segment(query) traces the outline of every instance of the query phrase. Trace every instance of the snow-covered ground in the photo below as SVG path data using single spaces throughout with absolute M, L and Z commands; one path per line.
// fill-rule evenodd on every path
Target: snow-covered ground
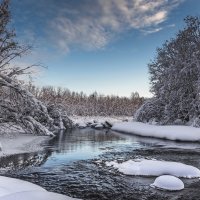
M 114 123 L 121 122 L 126 120 L 126 121 L 128 120 L 129 121 L 133 120 L 133 117 L 121 116 L 69 116 L 72 121 L 76 124 L 86 124 L 90 122 L 93 123 L 94 121 L 100 123 L 105 123 L 103 122 L 107 121 L 113 124 Z
M 20 127 L 7 124 L 1 124 L 0 129 L 0 146 L 1 150 L 0 153 L 0 157 L 5 156 L 22 153 L 33 152 L 43 150 L 41 143 L 51 138 L 46 136 L 41 136 L 29 134 L 25 134 L 23 130 Z M 76 199 L 63 195 L 55 193 L 49 192 L 37 185 L 24 181 L 16 179 L 0 176 L 0 200 L 42 200 L 76 200 Z
M 175 191 L 184 189 L 184 183 L 177 177 L 188 178 L 199 178 L 200 176 L 200 170 L 197 168 L 192 166 L 177 162 L 162 161 L 154 160 L 140 159 L 136 159 L 134 160 L 130 160 L 120 163 L 116 161 L 105 162 L 106 166 L 115 168 L 116 169 L 121 173 L 125 174 L 126 175 L 147 176 L 158 176 L 155 180 L 153 184 L 149 185 L 155 188 L 164 190 Z
M 35 184 L 24 181 L 18 179 L 10 178 L 2 176 L 0 176 L 0 197 L 8 195 L 19 192 L 34 191 L 46 191 L 46 190 L 39 186 L 35 185 Z
M 29 134 L 17 133 L 16 132 L 12 133 L 0 134 L 0 145 L 1 147 L 0 156 L 5 156 L 9 155 L 22 153 L 33 152 L 39 151 L 43 149 L 41 145 L 41 143 L 45 141 L 46 140 L 50 139 L 50 137 L 44 136 L 37 136 Z
M 102 116 L 70 116 L 70 117 L 76 126 L 80 128 L 84 128 L 89 127 L 97 129 L 110 128 L 115 123 L 117 123 L 125 121 L 131 121 L 133 120 L 132 117 L 122 116 L 106 116 L 108 117 Z
M 164 139 L 174 140 L 185 141 L 190 141 L 199 142 L 200 140 L 200 128 L 191 127 L 187 126 L 180 126 L 176 125 L 172 126 L 165 126 L 151 125 L 139 122 L 122 122 L 120 123 L 114 123 L 112 130 L 113 130 L 121 132 L 133 134 L 141 136 L 152 137 Z
M 50 192 L 33 191 L 29 191 L 27 192 L 22 192 L 16 193 L 2 197 L 0 197 L 0 200 L 77 200 L 79 199 L 69 197 L 64 195 L 59 194 Z
M 56 193 L 49 192 L 44 189 L 41 187 L 31 183 L 17 179 L 10 178 L 6 177 L 0 176 L 0 200 L 74 200 L 76 199 L 67 196 L 58 194 Z
M 119 163 L 115 161 L 107 162 L 106 163 L 107 166 L 112 166 L 118 170 L 120 172 L 126 175 L 136 175 L 149 176 L 153 176 L 170 175 L 178 177 L 191 178 L 195 178 L 200 177 L 200 171 L 198 168 L 188 165 L 177 162 L 162 161 L 154 160 L 139 159 L 137 160 L 129 160 L 122 163 Z

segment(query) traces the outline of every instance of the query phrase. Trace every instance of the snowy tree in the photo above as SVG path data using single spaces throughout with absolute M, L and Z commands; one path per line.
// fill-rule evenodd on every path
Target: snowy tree
M 36 99 L 34 95 L 29 92 L 22 84 L 18 79 L 19 76 L 28 73 L 28 70 L 35 66 L 31 65 L 24 68 L 11 65 L 11 61 L 13 62 L 15 58 L 21 57 L 25 54 L 30 50 L 30 46 L 24 45 L 20 45 L 16 40 L 14 31 L 9 29 L 8 25 L 10 21 L 9 0 L 2 0 L 0 6 L 0 95 L 0 123 L 9 123 L 11 122 L 20 125 L 27 131 L 35 134 L 48 135 L 53 135 L 51 131 L 56 128 L 61 128 L 59 129 L 68 128 L 63 125 L 66 124 L 72 124 L 68 118 L 57 109 L 51 109 L 51 115 L 46 106 L 40 101 Z M 53 114 L 53 110 L 56 111 L 59 116 L 55 117 Z M 60 123 L 55 122 L 59 117 Z M 63 120 L 62 116 L 65 116 Z
M 188 17 L 185 19 L 186 25 L 183 30 L 179 31 L 175 38 L 165 42 L 162 47 L 157 49 L 157 55 L 154 61 L 149 64 L 150 81 L 151 85 L 151 91 L 155 97 L 151 99 L 152 103 L 148 103 L 137 112 L 136 120 L 142 121 L 146 121 L 145 115 L 148 114 L 148 121 L 152 121 L 154 119 L 158 120 L 162 124 L 192 124 L 195 126 L 200 126 L 200 119 L 199 121 L 200 113 L 199 99 L 200 89 L 200 17 Z M 159 107 L 159 112 L 155 111 L 151 109 L 153 102 L 158 102 L 156 108 Z

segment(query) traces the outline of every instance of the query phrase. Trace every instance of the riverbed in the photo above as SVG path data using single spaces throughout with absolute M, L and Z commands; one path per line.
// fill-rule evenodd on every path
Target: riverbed
M 188 199 L 200 199 L 200 179 L 183 179 L 185 186 L 184 190 L 177 192 L 169 192 L 157 190 L 150 187 L 150 184 L 154 182 L 155 177 L 127 176 L 122 174 L 110 167 L 106 167 L 105 162 L 115 160 L 122 162 L 131 159 L 142 158 L 181 162 L 187 164 L 200 168 L 200 143 L 186 143 L 140 137 L 136 136 L 118 133 L 110 130 L 96 130 L 88 128 L 86 129 L 76 129 L 69 131 L 57 133 L 56 137 L 42 143 L 44 150 L 39 149 L 36 153 L 23 153 L 0 158 L 0 174 L 3 175 L 23 179 L 39 185 L 50 191 L 61 193 L 73 197 L 91 200 L 106 200 L 115 199 L 119 200 L 138 199 L 148 200 L 153 199 Z

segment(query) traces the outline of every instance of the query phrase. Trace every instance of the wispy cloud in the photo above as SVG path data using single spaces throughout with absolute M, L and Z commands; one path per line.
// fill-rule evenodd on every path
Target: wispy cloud
M 149 34 L 157 32 L 163 29 L 159 26 L 166 20 L 172 10 L 180 4 L 184 0 L 94 0 L 84 0 L 78 1 L 68 0 L 69 1 L 62 0 L 58 1 L 50 0 L 41 0 L 40 4 L 37 5 L 37 13 L 40 17 L 39 22 L 46 20 L 46 23 L 43 28 L 45 29 L 43 37 L 45 37 L 57 47 L 68 53 L 73 48 L 81 48 L 89 50 L 100 49 L 105 48 L 115 37 L 115 36 L 132 29 L 140 30 Z M 44 18 L 48 16 L 48 20 Z
M 149 29 L 147 29 L 141 31 L 145 34 L 143 35 L 146 35 L 158 32 L 164 29 L 161 27 L 153 29 L 151 29 L 147 30 Z
M 85 49 L 101 49 L 105 47 L 116 35 L 131 29 L 145 30 L 147 27 L 146 34 L 154 33 L 163 29 L 159 27 L 154 28 L 166 20 L 171 10 L 182 2 L 181 1 L 175 0 L 168 1 L 166 0 L 151 0 L 153 1 L 145 0 L 98 0 L 96 1 L 85 1 L 85 4 L 83 6 L 75 7 L 71 10 L 73 11 L 70 17 L 66 15 L 65 10 L 61 13 L 57 15 L 55 19 L 50 23 L 50 27 L 54 28 L 55 31 L 52 32 L 51 37 L 55 37 L 55 32 L 57 36 L 56 45 L 65 50 L 68 51 L 74 46 L 78 46 Z M 148 29 L 151 27 L 155 27 L 150 30 Z
M 62 17 L 58 17 L 52 22 L 51 23 L 51 28 L 56 30 L 55 32 L 51 32 L 49 35 L 56 44 L 62 49 L 66 51 L 70 50 L 71 45 L 75 46 L 76 45 L 90 50 L 93 49 L 99 49 L 103 48 L 107 44 L 110 39 L 110 33 L 105 30 L 105 28 L 93 20 L 86 19 L 82 18 L 75 21 Z

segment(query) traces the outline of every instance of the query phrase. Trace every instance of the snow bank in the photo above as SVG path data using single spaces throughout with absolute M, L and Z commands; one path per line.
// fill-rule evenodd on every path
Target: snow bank
M 0 176 L 0 200 L 73 200 L 74 198 L 69 197 L 62 195 L 54 193 L 48 192 L 44 189 L 41 187 L 31 183 L 17 179 Z
M 75 200 L 77 199 L 73 198 L 59 194 L 54 193 L 50 192 L 34 191 L 30 191 L 28 192 L 21 192 L 17 193 L 2 197 L 0 197 L 0 200 Z
M 176 191 L 184 189 L 184 184 L 179 178 L 172 176 L 166 175 L 162 175 L 164 176 L 161 176 L 155 179 L 154 183 L 150 185 L 152 186 L 150 187 L 153 187 L 159 189 L 167 190 L 172 191 Z
M 125 121 L 129 121 L 132 120 L 132 117 L 120 116 L 115 116 L 117 117 L 111 116 L 70 116 L 73 122 L 77 127 L 82 128 L 91 127 L 89 128 L 99 129 L 99 130 L 104 128 L 108 128 L 110 129 L 114 123 Z
M 141 136 L 153 137 L 158 138 L 173 140 L 186 141 L 200 141 L 200 128 L 191 127 L 185 126 L 161 126 L 145 124 L 140 122 L 123 122 L 121 123 L 115 123 L 112 128 L 112 130 L 118 131 L 121 132 L 133 134 Z
M 114 161 L 109 162 L 105 162 L 107 166 L 112 166 L 117 169 L 120 172 L 127 175 L 135 175 L 152 176 L 171 175 L 179 177 L 189 178 L 193 178 L 200 177 L 200 170 L 195 167 L 188 165 L 176 162 L 161 161 L 153 160 L 145 160 L 147 159 L 142 160 L 138 159 L 140 160 L 130 160 L 122 163 L 118 163 Z
M 70 116 L 70 118 L 74 123 L 75 124 L 85 124 L 92 123 L 96 122 L 100 124 L 105 122 L 106 121 L 110 122 L 111 124 L 121 122 L 125 120 L 129 120 L 128 121 L 132 120 L 132 117 L 122 116 L 77 116 L 73 115 L 75 116 Z
M 11 178 L 0 176 L 0 197 L 3 196 L 12 194 L 18 192 L 23 192 L 32 190 L 33 191 L 47 191 L 41 187 L 31 183 L 24 181 L 12 178 Z
M 37 152 L 43 150 L 43 148 L 41 145 L 41 143 L 50 139 L 52 138 L 45 136 L 38 136 L 30 134 L 8 133 L 6 134 L 0 135 L 0 139 L 1 147 L 0 156 L 5 156 L 22 153 Z

